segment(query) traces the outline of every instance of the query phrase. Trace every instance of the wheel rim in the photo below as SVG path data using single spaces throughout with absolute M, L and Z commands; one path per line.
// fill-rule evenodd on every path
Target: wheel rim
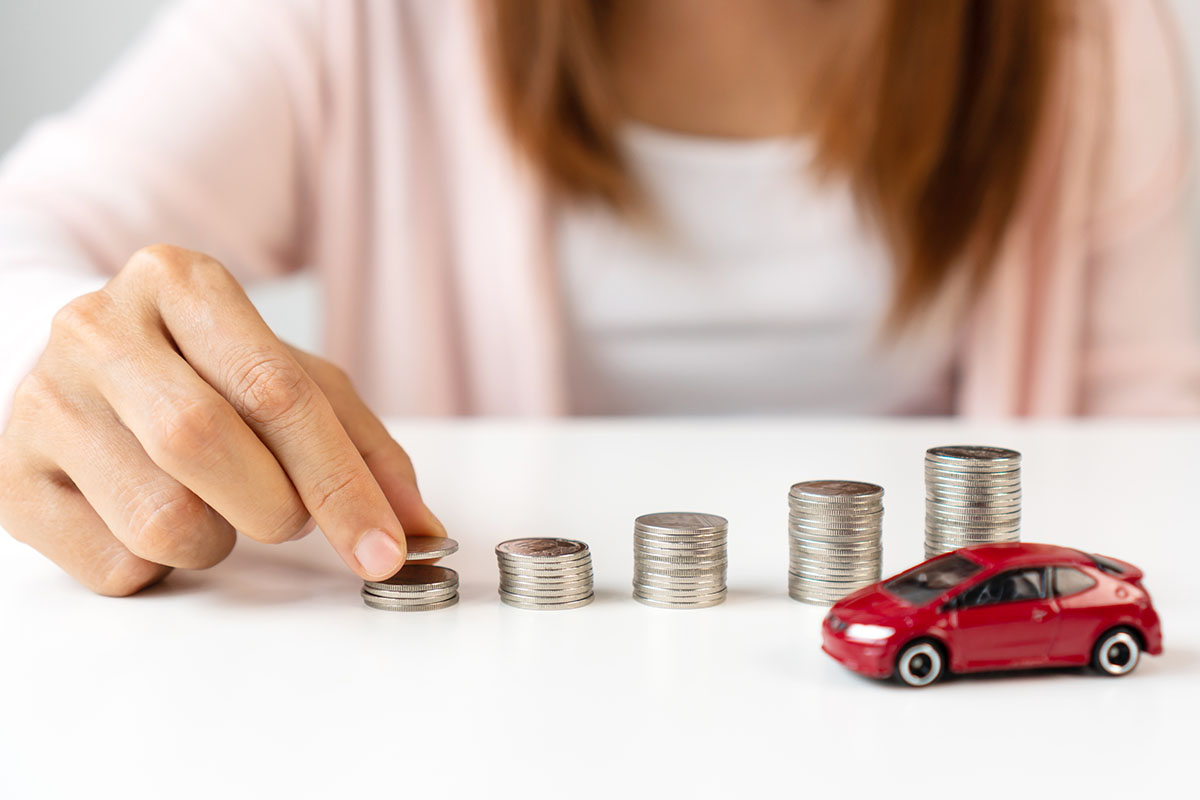
M 901 658 L 899 669 L 902 680 L 912 686 L 925 686 L 937 679 L 940 674 L 942 666 L 942 658 L 936 647 L 929 643 L 921 643 L 906 650 Z
M 1098 661 L 1102 670 L 1111 675 L 1122 675 L 1127 673 L 1135 667 L 1140 657 L 1140 648 L 1136 640 L 1128 632 L 1120 631 L 1105 638 L 1102 643 L 1098 653 Z

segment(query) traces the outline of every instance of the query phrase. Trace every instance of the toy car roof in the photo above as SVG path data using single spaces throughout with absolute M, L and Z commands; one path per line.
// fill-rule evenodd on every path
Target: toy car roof
M 971 559 L 986 567 L 1001 566 L 1014 566 L 1053 564 L 1080 565 L 1087 566 L 1094 564 L 1085 553 L 1075 549 L 1061 546 L 1045 544 L 1019 542 L 975 545 L 963 549 Z

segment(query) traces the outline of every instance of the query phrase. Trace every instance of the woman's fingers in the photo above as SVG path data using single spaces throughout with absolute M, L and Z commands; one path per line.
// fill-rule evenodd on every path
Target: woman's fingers
M 446 536 L 445 528 L 424 502 L 417 485 L 414 468 L 406 452 L 390 435 L 383 424 L 363 402 L 345 373 L 329 362 L 289 346 L 292 354 L 323 391 L 347 433 L 376 479 L 408 535 Z
M 171 567 L 203 569 L 221 562 L 233 548 L 237 537 L 234 528 L 203 500 L 155 464 L 129 430 L 121 425 L 113 413 L 96 402 L 87 418 L 74 411 L 59 415 L 60 424 L 45 434 L 39 448 L 62 470 L 107 527 L 108 531 L 132 554 L 147 561 Z
M 63 476 L 31 469 L 27 462 L 9 449 L 0 449 L 0 525 L 16 539 L 32 546 L 85 586 L 98 593 L 111 596 L 127 596 L 160 581 L 170 572 L 172 568 L 137 557 L 117 540 L 81 493 Z
M 233 547 L 236 529 L 267 543 L 290 539 L 315 522 L 347 563 L 362 578 L 379 579 L 395 574 L 406 558 L 404 532 L 444 536 L 444 529 L 422 501 L 409 458 L 357 396 L 344 374 L 322 361 L 293 351 L 275 337 L 230 274 L 206 256 L 160 245 L 139 252 L 105 289 L 70 302 L 56 318 L 45 353 L 14 399 L 12 419 L 0 442 L 0 525 L 44 552 L 87 585 L 105 594 L 127 594 L 162 578 L 172 566 L 198 569 L 218 563 Z
M 164 473 L 182 484 L 237 529 L 255 539 L 270 543 L 285 541 L 301 530 L 310 517 L 286 474 L 271 453 L 226 400 L 196 374 L 165 338 L 160 326 L 136 317 L 104 291 L 76 299 L 56 321 L 56 332 L 73 354 L 69 359 L 79 387 L 71 390 L 77 393 L 91 387 L 104 398 L 90 414 L 64 414 L 67 430 L 59 433 L 64 458 L 71 458 L 73 445 L 87 449 L 97 430 L 103 430 L 106 416 L 115 413 L 142 453 L 128 453 L 130 468 L 150 459 Z M 114 480 L 132 479 L 120 464 L 114 464 Z M 73 479 L 88 467 L 83 463 L 78 470 L 68 469 Z M 195 500 L 177 501 L 181 513 Z
M 110 285 L 119 288 L 124 281 L 143 281 L 150 285 L 141 312 L 149 318 L 158 315 L 179 352 L 196 373 L 222 396 L 266 446 L 287 475 L 305 507 L 347 564 L 363 578 L 390 577 L 405 560 L 404 531 L 386 496 L 338 419 L 325 395 L 263 321 L 236 282 L 220 265 L 204 256 L 173 248 L 152 248 L 137 255 Z

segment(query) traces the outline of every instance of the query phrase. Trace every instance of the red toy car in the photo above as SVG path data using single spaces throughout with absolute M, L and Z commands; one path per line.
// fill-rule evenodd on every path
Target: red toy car
M 1142 652 L 1156 655 L 1162 652 L 1160 621 L 1141 582 L 1144 573 L 1130 564 L 1064 547 L 1032 543 L 980 544 L 938 556 L 894 577 L 852 593 L 835 604 L 823 622 L 823 650 L 853 671 L 876 678 L 896 677 L 901 683 L 916 687 L 931 685 L 946 673 L 1091 664 L 1105 675 L 1126 675 L 1136 667 Z

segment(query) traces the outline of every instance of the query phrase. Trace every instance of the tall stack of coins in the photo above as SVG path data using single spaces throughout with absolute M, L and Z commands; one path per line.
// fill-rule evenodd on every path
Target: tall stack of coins
M 961 547 L 983 543 L 1019 541 L 1021 492 L 1020 473 L 1020 452 L 1001 448 L 978 446 L 946 446 L 928 449 L 925 458 L 926 504 L 925 551 L 927 559 Z
M 635 520 L 633 597 L 645 605 L 668 608 L 699 608 L 717 605 L 726 599 L 727 547 L 728 522 L 725 518 L 709 514 L 673 512 L 644 515 Z
M 427 611 L 450 607 L 458 602 L 459 577 L 455 570 L 430 564 L 414 563 L 445 557 L 458 551 L 458 542 L 446 537 L 412 536 L 407 538 L 408 560 L 397 574 L 383 581 L 366 581 L 361 592 L 365 605 L 372 608 L 393 611 Z
M 878 581 L 881 575 L 882 543 L 883 489 L 876 484 L 838 480 L 819 480 L 794 484 L 789 491 L 789 596 L 799 601 L 817 605 L 830 605 L 853 591 Z
M 501 542 L 495 549 L 500 573 L 499 594 L 504 603 L 518 608 L 541 610 L 570 609 L 586 605 L 593 601 L 593 574 L 590 550 L 585 543 L 566 539 L 546 538 L 527 538 Z

